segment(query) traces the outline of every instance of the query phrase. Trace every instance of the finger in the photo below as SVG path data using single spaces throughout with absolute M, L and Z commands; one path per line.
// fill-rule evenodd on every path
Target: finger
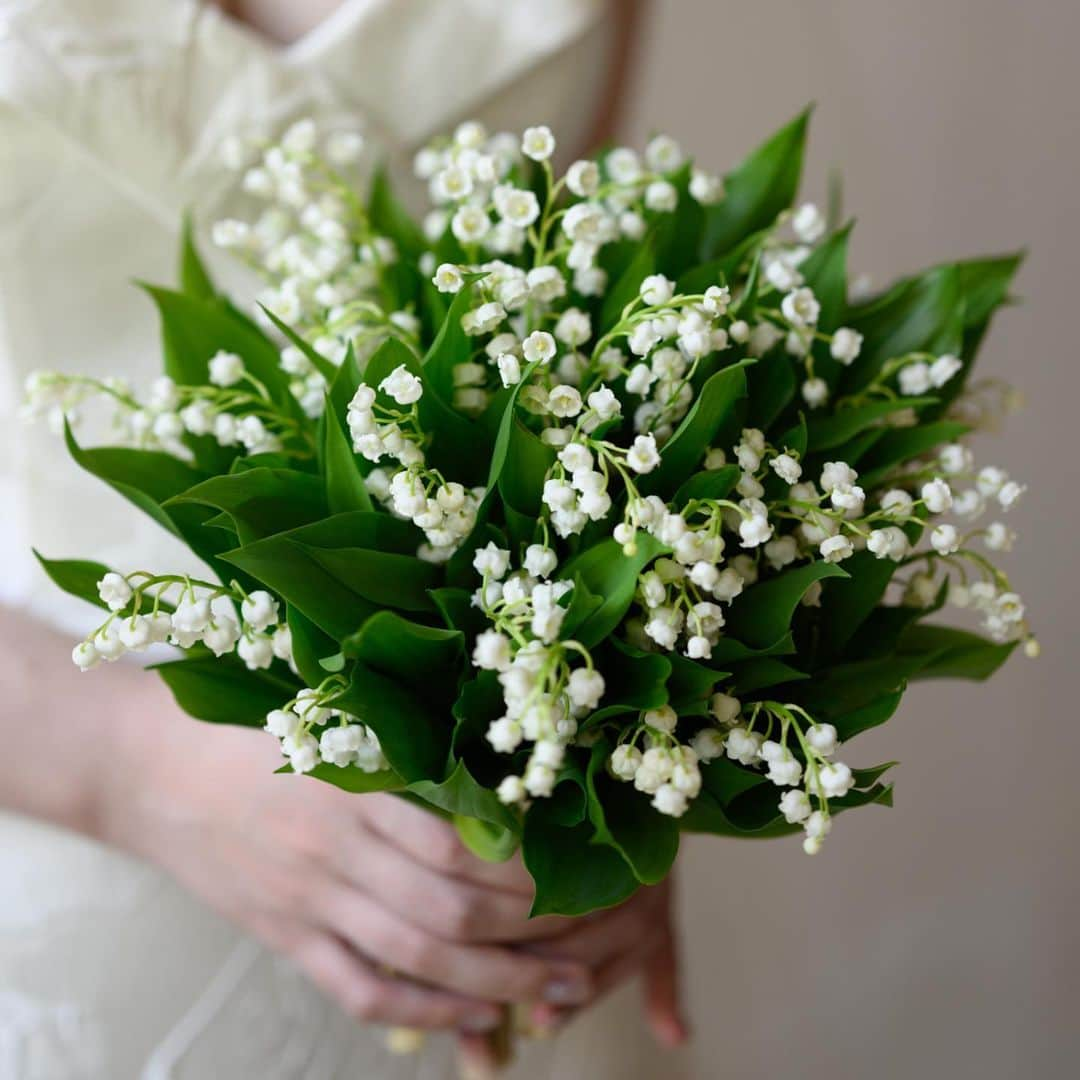
M 360 801 L 362 820 L 387 841 L 436 871 L 484 885 L 533 897 L 534 885 L 518 856 L 501 863 L 490 863 L 480 859 L 464 846 L 452 825 L 433 814 L 395 796 L 381 793 L 367 795 Z
M 478 1033 L 494 1030 L 500 1022 L 500 1011 L 489 1003 L 414 984 L 376 972 L 371 964 L 340 940 L 329 934 L 312 930 L 291 950 L 297 963 L 313 982 L 336 1001 L 348 1015 L 367 1023 L 381 1023 L 428 1029 L 460 1029 Z
M 594 969 L 604 965 L 613 957 L 637 951 L 641 942 L 653 935 L 666 918 L 661 911 L 666 897 L 661 889 L 643 889 L 621 906 L 598 913 L 592 918 L 572 927 L 568 932 L 557 937 L 523 946 L 525 950 L 535 955 L 579 961 Z
M 669 923 L 665 928 L 659 946 L 646 959 L 643 974 L 644 984 L 643 988 L 646 1017 L 655 1038 L 663 1045 L 672 1048 L 683 1044 L 689 1038 L 689 1029 L 683 1017 L 676 942 Z
M 460 1080 L 496 1080 L 500 1067 L 498 1056 L 490 1039 L 481 1035 L 461 1034 L 457 1041 L 457 1052 L 458 1068 Z
M 490 945 L 460 945 L 442 940 L 412 924 L 367 895 L 335 881 L 323 887 L 316 899 L 316 910 L 334 932 L 347 940 L 359 951 L 408 976 L 465 995 L 489 1001 L 545 1000 L 562 1004 L 575 1004 L 587 1000 L 591 992 L 589 971 L 580 964 L 542 958 Z
M 349 843 L 335 845 L 334 853 L 336 867 L 345 879 L 399 914 L 409 922 L 445 940 L 472 943 L 517 942 L 541 939 L 564 933 L 572 927 L 572 920 L 553 917 L 529 918 L 531 899 L 520 893 L 501 890 L 441 874 L 368 830 L 360 853 L 353 859 Z

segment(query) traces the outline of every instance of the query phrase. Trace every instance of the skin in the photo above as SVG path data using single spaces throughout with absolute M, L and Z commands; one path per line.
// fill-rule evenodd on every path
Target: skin
M 84 675 L 70 663 L 70 641 L 14 612 L 0 608 L 0 743 L 0 806 L 75 830 L 158 865 L 192 894 L 273 949 L 288 956 L 348 1013 L 363 1022 L 462 1031 L 464 1052 L 482 1062 L 487 1051 L 480 1036 L 499 1024 L 501 1002 L 532 1002 L 534 1024 L 552 1028 L 626 979 L 643 973 L 647 982 L 646 1013 L 658 1038 L 671 1045 L 681 1040 L 668 890 L 646 889 L 620 908 L 576 920 L 547 917 L 528 920 L 532 883 L 519 859 L 492 865 L 474 858 L 440 818 L 390 795 L 353 795 L 309 778 L 274 773 L 281 761 L 274 739 L 258 730 L 201 724 L 181 714 L 160 682 L 132 664 L 121 663 Z

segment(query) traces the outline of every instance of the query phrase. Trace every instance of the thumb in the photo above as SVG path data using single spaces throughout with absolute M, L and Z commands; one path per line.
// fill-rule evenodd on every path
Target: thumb
M 643 970 L 644 1012 L 655 1039 L 663 1045 L 672 1048 L 682 1045 L 689 1037 L 689 1030 L 682 1014 L 682 1002 L 676 944 L 670 924 L 665 931 L 662 941 L 645 963 Z

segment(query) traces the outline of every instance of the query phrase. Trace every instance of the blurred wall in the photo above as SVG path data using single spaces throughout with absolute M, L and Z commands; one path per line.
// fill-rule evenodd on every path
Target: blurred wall
M 1029 248 L 1016 288 L 1024 304 L 1000 314 L 984 347 L 981 372 L 1015 381 L 1028 395 L 1028 408 L 975 447 L 982 463 L 999 462 L 1031 487 L 1010 521 L 1022 537 L 1007 565 L 1033 616 L 1044 648 L 1038 662 L 1017 655 L 991 685 L 920 683 L 891 723 L 853 742 L 848 760 L 862 766 L 897 758 L 895 809 L 871 808 L 840 818 L 821 856 L 805 859 L 795 840 L 764 843 L 704 840 L 687 846 L 681 893 L 695 936 L 686 943 L 692 1018 L 697 1028 L 694 1073 L 703 1077 L 959 1077 L 1006 1078 L 1074 1075 L 1080 1011 L 1077 935 L 1080 726 L 1075 714 L 1078 501 L 1072 493 L 1080 386 L 1077 346 L 1077 171 L 1080 166 L 1080 5 L 1071 0 L 833 0 L 829 2 L 669 0 L 655 4 L 643 38 L 641 64 L 625 135 L 639 141 L 655 130 L 669 130 L 708 167 L 724 170 L 811 99 L 816 102 L 803 194 L 823 201 L 828 169 L 842 166 L 847 212 L 858 217 L 851 263 L 883 285 L 891 276 L 955 257 Z

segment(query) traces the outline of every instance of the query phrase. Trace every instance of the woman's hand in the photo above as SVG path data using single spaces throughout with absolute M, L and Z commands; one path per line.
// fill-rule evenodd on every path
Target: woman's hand
M 285 953 L 350 1014 L 366 1021 L 415 1027 L 487 1032 L 501 1021 L 497 1003 L 527 1001 L 566 1005 L 583 1004 L 593 992 L 587 962 L 512 950 L 498 943 L 529 941 L 569 929 L 567 920 L 527 920 L 532 886 L 520 863 L 485 864 L 467 852 L 448 823 L 391 795 L 353 795 L 311 778 L 274 773 L 281 761 L 273 740 L 258 731 L 200 725 L 180 716 L 163 731 L 144 714 L 146 752 L 137 747 L 130 768 L 118 762 L 112 792 L 102 814 L 102 838 L 159 863 L 192 893 L 277 951 Z M 121 776 L 133 777 L 130 784 L 114 783 Z

